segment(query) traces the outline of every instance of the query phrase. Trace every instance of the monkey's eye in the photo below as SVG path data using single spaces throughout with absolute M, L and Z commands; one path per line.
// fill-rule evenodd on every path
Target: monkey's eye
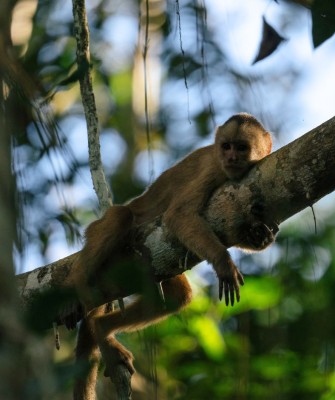
M 248 150 L 249 149 L 247 144 L 238 144 L 236 148 L 238 150 L 236 151 L 243 152 L 244 152 Z
M 231 148 L 231 144 L 227 142 L 225 142 L 221 144 L 221 148 L 224 150 L 230 150 Z

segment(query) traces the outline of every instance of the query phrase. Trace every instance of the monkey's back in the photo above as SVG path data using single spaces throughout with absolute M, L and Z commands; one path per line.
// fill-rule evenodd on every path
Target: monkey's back
M 179 162 L 161 174 L 153 184 L 141 195 L 130 201 L 127 205 L 131 210 L 135 218 L 136 223 L 140 224 L 151 220 L 165 212 L 171 203 L 184 198 L 183 194 L 191 191 L 196 192 L 201 189 L 205 185 L 215 185 L 219 184 L 217 165 L 213 162 L 214 158 L 213 151 L 214 151 L 213 144 L 196 150 L 187 156 Z

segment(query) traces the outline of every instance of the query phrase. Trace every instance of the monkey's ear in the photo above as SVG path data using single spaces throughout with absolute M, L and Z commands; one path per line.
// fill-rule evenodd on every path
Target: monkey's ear
M 267 154 L 270 154 L 272 150 L 272 138 L 270 133 L 268 131 L 266 136 L 267 142 Z

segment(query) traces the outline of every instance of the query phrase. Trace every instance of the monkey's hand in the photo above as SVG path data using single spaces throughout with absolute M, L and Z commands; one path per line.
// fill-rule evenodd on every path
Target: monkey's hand
M 122 365 L 127 369 L 130 375 L 134 375 L 135 369 L 133 363 L 134 358 L 131 352 L 129 351 L 120 343 L 112 336 L 107 338 L 101 348 L 102 353 L 106 367 L 104 374 L 105 377 L 110 377 L 114 383 L 117 378 L 116 376 L 118 367 Z
M 270 245 L 275 241 L 275 236 L 278 231 L 278 227 L 276 224 L 271 228 L 262 222 L 258 221 L 252 223 L 246 230 L 246 239 L 248 244 L 251 249 L 259 251 L 264 249 Z
M 234 306 L 235 297 L 238 303 L 240 299 L 240 295 L 239 286 L 244 285 L 244 281 L 243 276 L 239 270 L 233 262 L 227 250 L 224 255 L 218 263 L 214 263 L 213 267 L 218 277 L 219 281 L 219 298 L 221 301 L 224 293 L 225 299 L 225 303 L 228 307 L 229 303 Z

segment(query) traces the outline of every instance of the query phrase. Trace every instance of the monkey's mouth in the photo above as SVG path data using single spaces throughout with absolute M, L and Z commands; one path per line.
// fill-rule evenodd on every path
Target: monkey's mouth
M 236 179 L 240 178 L 246 173 L 248 169 L 244 166 L 235 164 L 228 164 L 230 165 L 226 165 L 224 168 L 228 176 L 228 178 L 233 179 L 233 178 Z
M 239 172 L 244 171 L 245 171 L 246 167 L 242 165 L 238 164 L 228 164 L 229 165 L 225 165 L 224 169 L 225 167 L 226 170 Z

